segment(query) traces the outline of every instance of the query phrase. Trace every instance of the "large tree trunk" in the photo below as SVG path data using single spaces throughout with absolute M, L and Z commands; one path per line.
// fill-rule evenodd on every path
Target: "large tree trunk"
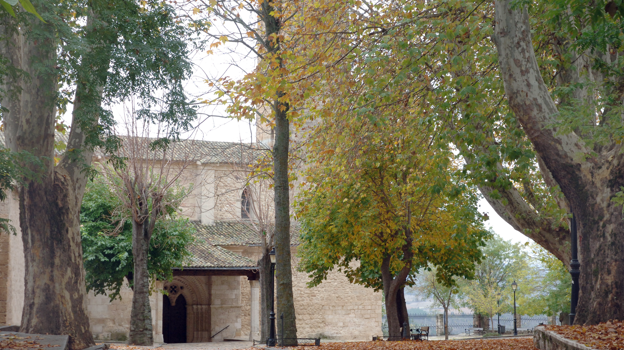
M 8 59 L 12 65 L 26 72 L 29 78 L 9 77 L 3 87 L 6 92 L 0 105 L 9 109 L 4 113 L 6 145 L 13 151 L 26 151 L 40 160 L 42 165 L 20 164 L 41 175 L 39 180 L 25 179 L 25 185 L 19 189 L 20 205 L 20 225 L 24 243 L 25 265 L 25 280 L 24 305 L 20 330 L 29 333 L 69 335 L 69 349 L 82 349 L 94 344 L 85 308 L 86 296 L 79 219 L 79 212 L 86 179 L 82 171 L 84 163 L 90 164 L 91 152 L 85 152 L 85 163 L 64 156 L 58 166 L 54 167 L 54 132 L 56 112 L 57 74 L 55 70 L 57 43 L 55 28 L 30 16 L 30 23 L 9 29 L 14 20 L 4 17 L 0 28 L 1 36 L 6 39 L 0 45 L 0 55 Z M 68 144 L 82 144 L 85 137 L 73 121 Z M 38 11 L 44 14 L 52 11 L 45 2 L 34 2 Z M 74 111 L 80 106 L 80 98 L 83 91 L 79 84 L 76 96 Z
M 273 302 L 273 292 L 274 284 L 270 276 L 271 262 L 268 252 L 263 248 L 263 254 L 258 262 L 259 270 L 260 296 L 261 299 L 260 304 L 260 342 L 265 344 L 270 332 L 270 326 L 269 319 L 271 306 Z
M 406 322 L 407 324 L 409 329 L 409 317 L 406 305 L 405 295 L 404 292 L 405 286 L 403 285 L 398 289 L 396 303 L 397 312 L 399 319 L 399 324 L 403 327 Z
M 290 213 L 288 166 L 289 157 L 290 128 L 287 113 L 290 106 L 282 101 L 285 95 L 284 91 L 278 91 L 272 107 L 275 118 L 275 142 L 273 150 L 274 174 L 275 229 L 276 264 L 276 275 L 277 285 L 276 292 L 278 320 L 277 324 L 278 336 L 282 336 L 283 345 L 296 345 L 297 332 L 295 311 L 292 287 L 292 276 L 290 234 Z M 277 62 L 277 66 L 270 69 L 282 70 L 283 66 L 281 57 L 279 40 L 272 37 L 279 35 L 281 28 L 281 21 L 274 16 L 276 10 L 271 3 L 264 1 L 261 5 L 267 40 L 269 44 L 268 51 L 275 56 L 268 58 Z M 283 314 L 283 328 L 281 319 Z
M 391 256 L 386 256 L 383 261 L 381 267 L 382 280 L 384 291 L 386 312 L 389 332 L 388 340 L 396 341 L 402 339 L 402 334 L 401 330 L 403 326 L 401 319 L 405 320 L 408 319 L 406 307 L 399 307 L 399 298 L 403 295 L 399 292 L 403 288 L 410 270 L 411 270 L 411 266 L 406 266 L 393 278 L 390 267 Z M 405 305 L 404 298 L 403 299 L 403 305 Z
M 132 244 L 134 264 L 134 283 L 132 304 L 129 337 L 128 343 L 132 345 L 144 345 L 151 346 L 153 343 L 153 333 L 151 311 L 151 307 L 149 301 L 149 287 L 148 255 L 151 236 L 148 231 L 149 224 L 146 222 L 138 223 L 133 219 L 133 237 Z
M 564 132 L 554 126 L 558 110 L 543 81 L 536 61 L 531 39 L 528 14 L 525 8 L 513 6 L 510 0 L 496 2 L 496 24 L 494 40 L 498 49 L 500 69 L 504 82 L 505 90 L 510 106 L 546 167 L 560 187 L 577 219 L 578 227 L 579 255 L 581 266 L 579 302 L 575 324 L 592 324 L 612 319 L 624 319 L 624 229 L 622 207 L 611 200 L 624 184 L 624 170 L 621 144 L 603 146 L 596 150 L 589 149 L 577 134 Z

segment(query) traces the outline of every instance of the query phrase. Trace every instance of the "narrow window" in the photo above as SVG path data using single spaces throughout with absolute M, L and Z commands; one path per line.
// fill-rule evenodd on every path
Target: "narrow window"
M 241 218 L 244 219 L 250 219 L 251 215 L 251 196 L 250 192 L 248 188 L 245 188 L 242 193 L 241 200 Z

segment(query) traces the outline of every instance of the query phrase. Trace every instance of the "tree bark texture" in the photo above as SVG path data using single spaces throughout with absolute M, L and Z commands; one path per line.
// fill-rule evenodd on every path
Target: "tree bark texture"
M 275 141 L 273 149 L 274 177 L 275 230 L 276 266 L 276 277 L 277 285 L 276 290 L 277 312 L 276 316 L 278 336 L 282 337 L 283 345 L 296 345 L 297 332 L 295 311 L 292 287 L 292 277 L 290 231 L 290 213 L 288 164 L 289 158 L 290 127 L 287 113 L 290 106 L 281 100 L 286 94 L 282 91 L 278 91 L 272 107 L 275 119 Z M 276 36 L 281 30 L 281 21 L 273 15 L 276 10 L 271 3 L 264 1 L 261 5 L 261 11 L 265 28 L 266 40 L 268 44 L 267 51 L 274 56 L 267 57 L 277 63 L 277 68 L 269 68 L 279 70 L 284 67 L 280 55 L 280 43 Z M 281 319 L 283 314 L 283 327 Z
M 405 287 L 403 286 L 398 290 L 397 295 L 397 303 L 396 305 L 397 311 L 399 318 L 399 323 L 403 328 L 404 323 L 407 323 L 409 328 L 409 315 L 407 310 L 405 296 L 404 291 Z
M 401 291 L 404 287 L 408 275 L 411 269 L 411 263 L 406 264 L 395 277 L 393 276 L 390 268 L 391 256 L 387 255 L 382 261 L 381 270 L 384 293 L 389 335 L 388 339 L 393 341 L 402 340 L 402 334 L 401 330 L 403 326 L 401 319 L 409 323 L 405 302 L 404 295 Z M 412 256 L 409 256 L 407 261 L 411 262 Z M 400 298 L 402 298 L 402 306 L 399 305 Z M 411 239 L 407 245 L 411 246 Z M 410 334 L 408 325 L 408 336 Z
M 448 307 L 447 305 L 443 305 L 444 313 L 444 330 L 445 340 L 448 340 L 449 333 L 448 330 Z
M 277 283 L 276 292 L 278 321 L 283 314 L 284 319 L 283 326 L 281 321 L 277 324 L 278 334 L 284 338 L 284 345 L 295 345 L 297 336 L 295 309 L 292 288 L 292 277 L 290 231 L 288 163 L 289 139 L 289 122 L 285 111 L 280 111 L 279 106 L 275 108 L 276 124 L 275 128 L 276 136 L 273 154 L 274 158 L 275 223 L 276 269 L 276 279 Z
M 148 264 L 148 255 L 151 236 L 148 222 L 139 223 L 133 219 L 133 236 L 132 245 L 134 264 L 134 283 L 129 336 L 128 343 L 134 345 L 153 345 L 153 333 L 151 311 L 151 307 L 149 301 L 149 294 L 150 290 Z
M 273 294 L 274 284 L 270 276 L 271 263 L 268 251 L 263 251 L 263 255 L 258 262 L 259 272 L 260 294 L 261 301 L 260 302 L 260 328 L 261 332 L 260 337 L 260 342 L 265 344 L 270 332 L 270 326 L 269 319 L 271 306 L 274 301 Z
M 55 36 L 55 28 L 32 17 L 29 23 L 10 28 L 12 20 L 7 17 L 2 19 L 4 25 L 0 27 L 4 39 L 0 44 L 0 55 L 9 59 L 12 65 L 25 71 L 28 77 L 10 77 L 4 81 L 3 89 L 7 92 L 0 103 L 9 110 L 2 115 L 6 124 L 5 133 L 6 145 L 13 151 L 26 151 L 40 160 L 41 166 L 20 164 L 40 174 L 40 179 L 24 179 L 26 185 L 19 188 L 20 208 L 20 226 L 23 238 L 25 259 L 25 286 L 24 305 L 20 331 L 29 333 L 69 335 L 69 349 L 83 349 L 94 344 L 85 308 L 86 302 L 85 274 L 83 267 L 79 213 L 87 177 L 81 171 L 83 163 L 63 157 L 58 165 L 54 166 L 54 132 L 56 112 L 55 103 L 58 89 L 57 74 L 55 69 L 57 44 Z M 79 128 L 72 123 L 72 131 L 69 136 L 69 143 L 78 144 L 84 140 Z M 42 14 L 51 11 L 45 2 L 35 2 L 36 10 Z M 74 110 L 80 107 L 81 86 L 78 86 Z M 92 156 L 87 151 L 88 163 Z
M 575 324 L 595 324 L 607 320 L 624 318 L 624 229 L 622 207 L 611 200 L 624 184 L 624 172 L 622 146 L 617 144 L 593 150 L 588 148 L 576 132 L 564 133 L 554 126 L 558 111 L 541 76 L 532 44 L 527 9 L 512 6 L 512 1 L 496 1 L 496 18 L 494 41 L 498 49 L 500 70 L 509 104 L 544 164 L 560 187 L 577 219 L 578 229 L 579 258 L 581 262 L 580 295 Z

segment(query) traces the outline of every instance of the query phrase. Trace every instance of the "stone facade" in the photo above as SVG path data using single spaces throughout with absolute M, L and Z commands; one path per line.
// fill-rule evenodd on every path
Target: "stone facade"
M 96 295 L 92 292 L 88 292 L 87 303 L 87 313 L 89 317 L 91 329 L 96 339 L 109 340 L 126 340 L 128 336 L 128 332 L 130 325 L 130 317 L 133 292 L 125 283 L 120 292 L 121 299 L 117 299 L 113 301 L 106 295 Z M 158 291 L 162 290 L 163 282 L 155 282 L 155 289 L 150 296 L 150 304 L 152 311 L 152 326 L 154 330 L 155 341 L 162 342 L 162 294 Z
M 165 332 L 163 315 L 168 304 L 174 307 L 180 295 L 184 296 L 185 309 L 186 325 L 186 341 L 194 342 L 219 341 L 225 339 L 259 339 L 260 319 L 260 293 L 258 281 L 239 275 L 187 275 L 181 270 L 182 275 L 177 275 L 171 282 L 157 282 L 150 298 L 155 341 L 163 341 Z M 305 285 L 309 280 L 306 274 L 293 270 L 293 288 L 299 337 L 317 337 L 348 340 L 365 340 L 381 333 L 382 297 L 380 293 L 350 283 L 343 274 L 336 272 L 330 273 L 327 280 L 317 287 L 309 288 Z M 181 179 L 181 185 L 192 186 L 192 191 L 182 204 L 182 214 L 198 224 L 211 225 L 218 221 L 241 222 L 241 197 L 243 189 L 248 185 L 240 164 L 198 162 L 187 167 Z M 24 269 L 23 251 L 18 222 L 18 204 L 15 197 L 11 197 L 4 202 L 0 202 L 0 217 L 9 218 L 18 230 L 18 236 L 0 234 L 0 324 L 20 324 L 23 303 Z M 125 285 L 121 292 L 121 300 L 110 301 L 108 296 L 88 293 L 87 308 L 92 332 L 97 339 L 123 340 L 128 335 L 132 296 L 132 290 Z M 235 242 L 231 245 L 219 244 L 220 247 L 256 262 L 260 256 L 260 248 L 257 244 Z M 272 198 L 266 197 L 267 206 L 262 210 L 271 210 Z M 296 247 L 292 248 L 294 267 L 296 270 Z

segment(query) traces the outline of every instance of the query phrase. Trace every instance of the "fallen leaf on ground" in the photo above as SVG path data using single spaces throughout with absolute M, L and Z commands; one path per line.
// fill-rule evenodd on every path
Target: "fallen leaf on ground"
M 563 336 L 568 339 L 576 341 L 586 346 L 600 350 L 615 350 L 624 349 L 624 322 L 616 320 L 612 320 L 596 325 L 587 325 L 559 326 L 551 325 L 545 326 L 548 331 L 552 331 Z

